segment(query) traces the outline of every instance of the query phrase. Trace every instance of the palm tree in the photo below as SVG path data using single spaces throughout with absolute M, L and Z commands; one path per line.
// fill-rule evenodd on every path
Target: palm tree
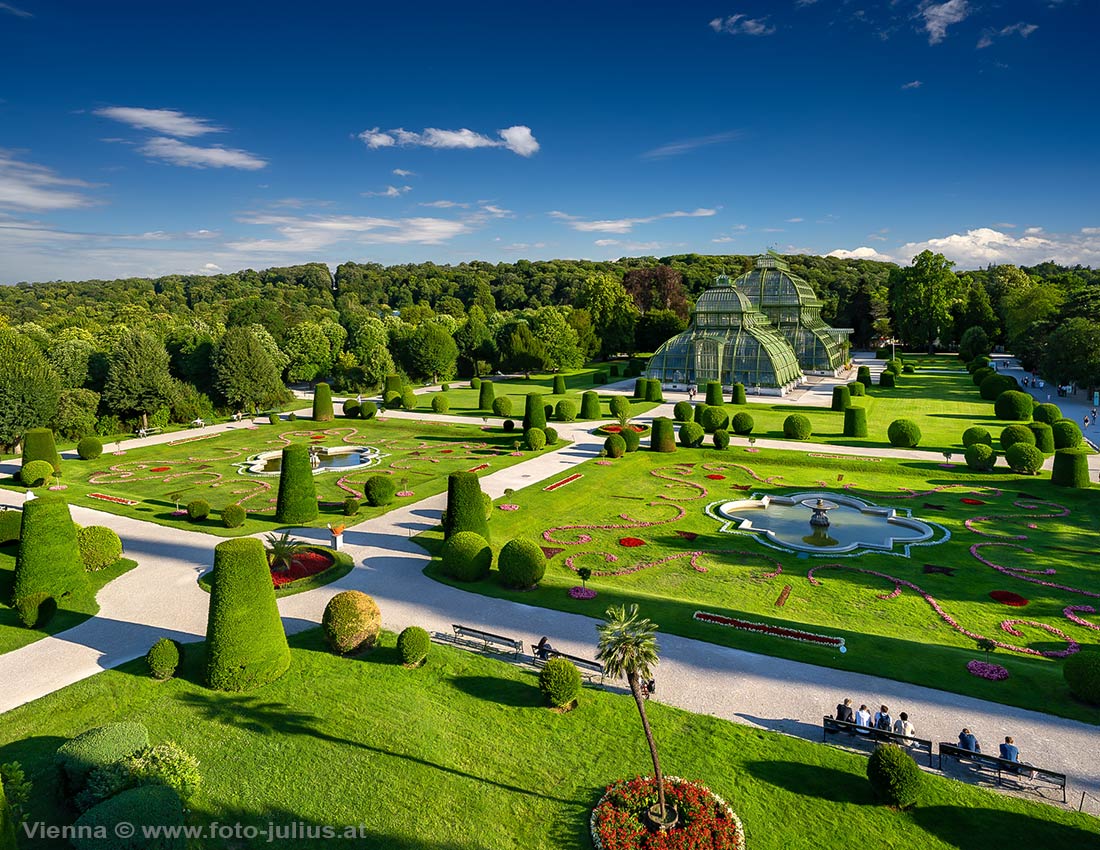
M 268 560 L 270 568 L 278 572 L 284 572 L 290 569 L 294 556 L 303 550 L 305 544 L 293 539 L 288 531 L 281 534 L 270 533 L 266 535 Z
M 641 682 L 650 680 L 658 663 L 658 647 L 655 635 L 658 626 L 646 618 L 638 618 L 638 605 L 632 604 L 628 610 L 625 606 L 611 607 L 605 612 L 605 622 L 598 626 L 599 642 L 596 658 L 603 664 L 605 673 L 613 678 L 625 677 L 636 702 L 652 758 L 658 795 L 657 812 L 649 811 L 658 825 L 666 823 L 666 805 L 663 778 L 656 746 L 646 713 Z

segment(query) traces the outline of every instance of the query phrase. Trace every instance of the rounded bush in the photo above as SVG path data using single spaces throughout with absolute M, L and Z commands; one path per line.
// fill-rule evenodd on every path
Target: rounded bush
M 406 388 L 403 392 L 401 398 L 401 405 L 403 409 L 410 411 L 415 410 L 417 406 L 417 396 L 411 388 Z
M 476 376 L 470 379 L 470 388 L 473 389 L 480 390 L 483 380 Z
M 83 460 L 94 460 L 100 457 L 103 451 L 103 445 L 99 438 L 92 436 L 85 436 L 77 443 L 77 453 L 79 458 Z
M 403 382 L 401 376 L 394 374 L 385 376 L 384 382 L 384 392 L 387 394 L 394 392 L 400 394 L 403 389 Z
M 1027 426 L 1021 425 L 1010 425 L 1002 429 L 999 440 L 1002 451 L 1006 452 L 1013 445 L 1017 443 L 1034 446 L 1036 442 L 1035 434 Z
M 559 440 L 559 435 L 556 429 L 548 425 L 543 431 L 545 436 L 546 446 L 551 447 L 556 445 Z
M 53 430 L 46 428 L 31 428 L 25 434 L 23 439 L 22 462 L 24 466 L 33 461 L 45 461 L 50 463 L 54 472 L 60 472 L 61 459 L 56 447 Z
M 632 407 L 629 400 L 625 396 L 617 395 L 611 397 L 609 404 L 609 408 L 611 415 L 617 418 L 624 417 L 629 417 L 631 412 Z
M 221 517 L 223 525 L 226 529 L 238 528 L 245 522 L 247 515 L 246 510 L 240 504 L 230 504 L 221 510 Z
M 804 440 L 809 439 L 812 434 L 812 424 L 807 416 L 800 414 L 791 414 L 784 420 L 783 427 L 784 436 L 788 439 L 797 440 Z
M 858 397 L 864 397 L 866 394 L 866 387 L 861 381 L 854 381 L 847 384 L 849 391 L 849 398 Z
M 896 376 L 902 374 L 903 365 L 901 359 L 889 359 L 885 365 L 885 369 L 893 372 Z
M 479 388 L 479 392 L 478 409 L 484 411 L 489 411 L 494 409 L 495 393 L 495 388 L 493 382 L 489 380 L 483 380 Z
M 397 485 L 391 476 L 380 474 L 375 474 L 367 477 L 364 483 L 364 499 L 370 507 L 379 507 L 391 504 L 396 496 Z
M 692 421 L 702 424 L 702 417 L 704 412 L 709 408 L 704 402 L 694 406 Z
M 534 587 L 544 577 L 546 566 L 546 557 L 538 543 L 534 539 L 520 537 L 508 541 L 501 549 L 498 558 L 498 568 L 502 584 L 513 589 L 526 589 Z
M 1009 421 L 1029 421 L 1032 417 L 1032 411 L 1034 406 L 1032 397 L 1027 393 L 1016 390 L 1010 390 L 1000 394 L 995 401 L 995 413 L 998 419 Z
M 525 400 L 525 409 L 523 421 L 523 427 L 524 431 L 530 428 L 544 428 L 546 424 L 545 409 L 541 393 L 527 393 Z
M 582 396 L 580 418 L 584 420 L 592 420 L 601 418 L 601 408 L 598 394 L 594 391 L 585 391 Z
M 916 371 L 916 367 L 910 364 L 904 364 L 902 370 L 902 374 L 914 374 Z
M 566 385 L 564 375 L 554 375 L 553 380 L 553 385 L 552 394 L 557 395 L 561 395 L 566 393 Z
M 433 396 L 431 404 L 432 411 L 437 414 L 446 414 L 449 410 L 449 401 L 445 394 L 440 393 Z
M 96 571 L 112 566 L 120 559 L 123 553 L 123 545 L 119 536 L 113 529 L 105 526 L 89 526 L 78 529 L 77 535 L 81 558 L 87 570 Z
M 1054 403 L 1040 403 L 1032 412 L 1032 418 L 1037 422 L 1045 423 L 1051 425 L 1063 418 L 1060 408 Z
M 848 407 L 844 412 L 843 436 L 848 437 L 864 437 L 868 436 L 868 431 L 866 409 L 862 407 Z
M 314 421 L 331 421 L 334 417 L 333 405 L 330 385 L 324 382 L 321 382 L 315 385 L 313 402 L 312 417 Z
M 1024 474 L 1033 475 L 1038 473 L 1042 468 L 1045 458 L 1043 454 L 1036 446 L 1021 442 L 1015 442 L 1005 452 L 1006 461 L 1012 471 L 1018 474 Z
M 611 434 L 605 440 L 604 447 L 607 457 L 614 458 L 622 458 L 626 452 L 626 444 L 624 438 L 617 434 Z
M 1074 448 L 1081 446 L 1083 442 L 1083 435 L 1078 425 L 1071 419 L 1061 419 L 1052 424 L 1052 429 L 1055 449 Z
M 672 420 L 665 417 L 658 417 L 653 420 L 650 438 L 650 450 L 663 453 L 676 452 L 675 434 Z
M 430 650 L 431 642 L 429 633 L 423 628 L 416 626 L 405 627 L 399 635 L 397 641 L 397 650 L 405 667 L 415 667 L 420 665 L 426 660 Z
M 343 515 L 349 517 L 357 516 L 360 510 L 361 506 L 359 499 L 353 496 L 348 496 L 343 503 Z
M 284 447 L 281 454 L 281 463 L 275 515 L 277 522 L 287 525 L 295 525 L 308 523 L 316 519 L 319 513 L 315 483 L 307 445 L 298 444 Z
M 178 792 L 162 784 L 149 784 L 127 789 L 84 812 L 75 822 L 74 836 L 71 840 L 73 850 L 184 850 L 188 844 L 182 833 L 185 822 L 182 802 Z M 116 837 L 115 829 L 121 822 L 133 826 L 133 835 L 129 837 Z M 145 837 L 145 830 L 150 830 L 150 837 Z M 95 835 L 109 836 L 104 839 Z
M 967 364 L 967 369 L 972 372 L 982 368 L 992 368 L 992 360 L 989 356 L 984 355 L 976 357 Z
M 361 404 L 358 400 L 349 398 L 342 403 L 342 413 L 345 418 L 360 418 Z
M 516 427 L 516 422 L 510 419 L 506 419 L 503 423 L 502 427 L 505 433 L 509 433 L 514 431 Z
M 371 596 L 356 590 L 347 590 L 339 593 L 332 597 L 325 608 L 321 624 L 327 641 L 333 651 L 343 655 L 372 648 L 381 630 L 381 616 L 379 608 Z
M 510 416 L 512 412 L 512 401 L 510 397 L 506 396 L 501 396 L 493 399 L 492 404 L 492 410 L 494 414 L 505 417 Z
M 731 398 L 731 404 L 738 405 L 743 405 L 747 404 L 746 391 L 743 383 L 736 383 L 732 385 Z
M 706 404 L 710 406 L 721 406 L 723 403 L 722 384 L 718 381 L 708 381 L 705 388 L 706 394 L 705 396 Z
M 296 422 L 298 419 L 297 413 L 293 411 L 287 414 L 287 420 L 291 422 Z
M 55 759 L 65 780 L 65 789 L 69 795 L 74 795 L 85 788 L 88 777 L 94 770 L 118 761 L 149 746 L 149 733 L 145 725 L 138 722 L 127 721 L 108 724 L 90 729 L 68 740 L 58 748 Z
M 490 535 L 485 504 L 485 496 L 481 489 L 479 479 L 475 473 L 458 471 L 450 473 L 448 477 L 448 492 L 446 510 L 443 520 L 444 533 L 447 538 L 458 532 L 469 531 L 475 532 L 486 540 L 490 540 Z
M 833 387 L 832 391 L 831 410 L 841 412 L 851 406 L 851 393 L 848 386 L 843 384 Z
M 981 383 L 987 378 L 998 373 L 990 367 L 980 367 L 972 373 L 972 380 L 975 386 L 980 387 Z
M 707 407 L 702 414 L 700 423 L 703 427 L 706 433 L 713 433 L 718 430 L 727 428 L 730 418 L 723 407 Z
M 400 409 L 401 405 L 401 395 L 399 392 L 391 391 L 387 391 L 384 396 L 383 399 L 384 406 L 388 409 Z
M 872 378 L 869 366 L 863 365 L 858 367 L 857 374 L 857 382 L 862 383 L 867 388 L 872 387 Z
M 1089 450 L 1082 447 L 1061 449 L 1055 451 L 1051 481 L 1054 485 L 1084 489 L 1090 487 L 1090 474 L 1088 462 Z
M 994 401 L 1004 392 L 1019 389 L 1019 385 L 1016 379 L 1010 376 L 995 373 L 984 378 L 979 385 L 980 394 L 982 399 L 989 401 Z
M 19 541 L 20 537 L 20 528 L 22 520 L 22 512 L 18 510 L 2 510 L 0 513 L 0 546 Z
M 378 409 L 377 405 L 373 402 L 369 401 L 363 401 L 360 407 L 360 415 L 362 419 L 367 420 L 373 419 L 377 415 Z
M 732 418 L 731 423 L 731 427 L 734 433 L 741 436 L 745 436 L 751 434 L 755 425 L 753 417 L 747 412 L 742 411 L 735 414 Z
M 640 435 L 632 428 L 629 427 L 622 431 L 620 435 L 624 442 L 627 454 L 637 451 L 640 446 Z
M 987 472 L 993 469 L 996 459 L 995 453 L 991 446 L 985 443 L 974 443 L 966 447 L 964 454 L 965 461 L 969 469 L 980 472 Z
M 1100 651 L 1093 649 L 1081 651 L 1067 657 L 1063 665 L 1063 676 L 1070 691 L 1075 697 L 1089 704 L 1100 705 Z
M 883 803 L 903 809 L 915 805 L 920 799 L 924 782 L 924 774 L 911 756 L 900 747 L 894 744 L 884 744 L 878 746 L 869 758 L 866 771 L 875 795 Z
M 524 432 L 524 439 L 529 450 L 534 451 L 540 451 L 546 446 L 546 438 L 544 430 L 539 428 L 531 428 Z
M 720 450 L 724 450 L 728 448 L 730 441 L 730 436 L 728 431 L 724 429 L 717 429 L 714 433 L 712 438 L 715 449 Z
M 893 447 L 912 448 L 918 445 L 922 435 L 917 423 L 909 419 L 898 419 L 891 423 L 888 429 L 888 439 Z
M 664 401 L 661 382 L 656 379 L 650 379 L 646 389 L 646 401 L 650 402 L 661 403 Z
M 161 638 L 152 645 L 145 657 L 150 673 L 154 679 L 165 680 L 174 676 L 181 660 L 181 649 L 179 644 L 169 638 Z
M 1038 449 L 1045 454 L 1053 454 L 1055 450 L 1053 433 L 1053 429 L 1049 424 L 1041 422 L 1030 422 L 1027 427 L 1031 430 L 1035 437 L 1035 444 Z
M 33 460 L 26 463 L 21 467 L 19 475 L 21 483 L 28 488 L 34 488 L 45 486 L 54 476 L 55 470 L 52 464 L 44 460 Z
M 674 416 L 674 421 L 681 422 L 693 421 L 694 415 L 693 407 L 691 403 L 685 400 L 676 403 L 673 410 Z
M 693 422 L 689 422 L 680 426 L 678 437 L 681 445 L 687 448 L 696 448 L 702 445 L 705 435 L 705 430 L 700 424 Z
M 579 671 L 575 664 L 567 658 L 556 656 L 549 659 L 539 673 L 539 688 L 553 708 L 570 708 L 577 700 L 580 694 L 582 681 Z
M 68 504 L 54 494 L 47 494 L 23 504 L 13 588 L 11 598 L 22 622 L 28 626 L 34 626 L 44 622 L 57 607 L 57 603 L 68 595 L 86 590 L 88 585 L 87 575 L 80 553 L 76 526 L 72 521 Z
M 198 499 L 190 501 L 186 506 L 187 515 L 189 520 L 193 522 L 203 521 L 207 519 L 211 509 L 209 503 L 201 499 Z
M 268 420 L 268 424 L 275 425 L 281 424 L 281 420 L 280 416 L 277 412 L 273 412 L 268 414 L 267 418 Z
M 571 400 L 563 399 L 557 402 L 555 409 L 555 417 L 558 421 L 565 422 L 571 422 L 575 420 L 577 411 L 576 405 Z
M 968 447 L 975 444 L 980 443 L 991 446 L 993 442 L 991 434 L 986 428 L 979 426 L 973 426 L 963 431 L 962 440 L 964 447 Z
M 895 373 L 887 369 L 881 372 L 879 378 L 879 388 L 894 388 L 896 385 Z
M 444 544 L 441 553 L 441 561 L 443 572 L 455 580 L 471 582 L 483 579 L 489 574 L 492 563 L 492 551 L 484 536 L 472 531 L 460 531 L 451 535 Z
M 449 384 L 445 382 L 441 384 L 441 391 L 444 392 L 448 392 L 449 390 Z

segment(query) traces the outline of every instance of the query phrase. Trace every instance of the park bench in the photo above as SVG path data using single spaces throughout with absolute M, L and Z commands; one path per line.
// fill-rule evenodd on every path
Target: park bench
M 190 423 L 190 427 L 195 428 L 204 428 L 206 424 L 202 418 L 197 418 Z
M 823 717 L 823 743 L 830 734 L 846 733 L 855 740 L 863 740 L 875 743 L 894 743 L 906 749 L 919 751 L 927 754 L 929 767 L 933 766 L 933 744 L 931 740 L 911 737 L 889 731 L 876 729 L 856 724 L 838 720 L 831 715 Z
M 997 784 L 1004 785 L 1006 775 L 1022 779 L 1029 779 L 1032 783 L 1043 782 L 1061 790 L 1063 804 L 1067 801 L 1066 785 L 1067 779 L 1065 774 L 1035 767 L 1029 764 L 1011 761 L 992 755 L 972 751 L 947 742 L 939 742 L 940 769 L 945 756 L 959 763 L 972 767 L 978 771 L 996 776 Z
M 140 428 L 134 433 L 138 438 L 142 438 L 156 434 L 161 433 L 162 429 L 155 427 L 149 428 Z
M 478 629 L 457 624 L 451 624 L 454 634 L 453 643 L 487 651 L 503 652 L 518 657 L 522 652 L 523 642 L 519 640 L 499 635 Z
M 540 668 L 544 666 L 549 658 L 558 657 L 564 658 L 570 661 L 576 666 L 583 677 L 589 681 L 597 681 L 603 685 L 605 674 L 603 666 L 600 662 L 572 655 L 552 649 L 547 653 L 548 657 L 544 659 L 539 657 L 537 645 L 532 645 L 532 661 L 533 665 Z

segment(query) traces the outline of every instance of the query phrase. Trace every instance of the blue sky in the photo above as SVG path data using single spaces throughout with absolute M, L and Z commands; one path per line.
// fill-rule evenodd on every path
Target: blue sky
M 238 2 L 169 4 L 14 0 L 0 6 L 0 282 L 228 271 L 310 261 L 448 262 L 685 253 L 828 252 L 905 261 L 928 246 L 967 268 L 994 262 L 1100 264 L 1100 120 L 1093 102 L 1098 88 L 1100 13 L 1094 0 L 718 0 L 709 3 L 603 2 L 432 4 Z

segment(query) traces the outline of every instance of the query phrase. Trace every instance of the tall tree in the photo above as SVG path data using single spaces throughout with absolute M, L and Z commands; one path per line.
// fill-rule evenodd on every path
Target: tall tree
M 927 346 L 929 353 L 934 353 L 936 338 L 948 327 L 951 318 L 949 308 L 956 294 L 959 279 L 950 271 L 953 264 L 942 255 L 926 250 L 914 258 L 912 266 L 895 270 L 890 279 L 890 303 L 900 335 L 905 342 L 911 345 Z
M 169 357 L 163 344 L 151 334 L 131 330 L 122 336 L 109 356 L 107 374 L 101 400 L 113 411 L 121 415 L 137 415 L 141 417 L 143 427 L 148 427 L 148 416 L 160 408 L 168 406 L 171 400 L 172 380 L 169 369 Z
M 633 300 L 616 277 L 609 274 L 598 274 L 587 277 L 579 288 L 577 300 L 579 306 L 586 308 L 591 314 L 596 334 L 601 340 L 602 354 L 609 355 L 625 351 L 631 352 L 634 344 L 634 326 L 637 320 L 638 310 Z
M 14 330 L 0 327 L 0 416 L 0 445 L 9 450 L 21 441 L 26 431 L 32 428 L 47 426 L 55 417 L 61 387 L 57 374 L 51 368 L 37 345 Z
M 531 321 L 532 333 L 542 342 L 546 352 L 546 359 L 550 368 L 555 371 L 579 368 L 584 363 L 584 358 L 578 346 L 578 338 L 576 330 L 569 325 L 563 313 L 564 308 L 550 307 L 541 307 L 535 313 Z
M 277 402 L 285 391 L 278 371 L 263 343 L 247 327 L 237 326 L 229 329 L 220 340 L 213 358 L 214 386 L 230 405 L 237 410 L 252 410 Z
M 680 271 L 667 265 L 658 266 L 632 269 L 625 273 L 623 279 L 623 287 L 632 298 L 639 311 L 643 314 L 652 310 L 670 310 L 686 323 L 689 315 L 688 304 Z
M 1042 361 L 1043 374 L 1059 383 L 1072 383 L 1090 390 L 1100 385 L 1100 324 L 1076 316 L 1061 323 L 1051 331 L 1047 338 L 1046 351 Z
M 333 363 L 333 357 L 330 340 L 321 324 L 311 321 L 305 321 L 288 330 L 284 350 L 289 362 L 286 371 L 287 379 L 292 382 L 311 382 L 325 376 Z
M 458 351 L 455 341 L 443 326 L 434 322 L 426 322 L 415 329 L 408 339 L 405 361 L 411 377 L 434 381 L 446 380 L 454 375 Z
M 512 330 L 504 335 L 501 346 L 502 364 L 508 369 L 522 372 L 529 377 L 531 371 L 547 367 L 547 353 L 542 341 L 535 337 L 530 328 L 524 321 L 512 326 Z

